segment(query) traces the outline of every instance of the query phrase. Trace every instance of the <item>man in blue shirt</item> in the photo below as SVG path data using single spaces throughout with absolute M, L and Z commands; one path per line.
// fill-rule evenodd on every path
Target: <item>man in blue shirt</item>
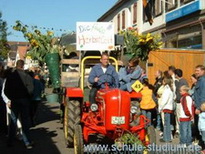
M 109 57 L 107 53 L 102 53 L 100 61 L 101 62 L 100 64 L 96 64 L 92 69 L 89 76 L 88 81 L 92 84 L 92 88 L 90 92 L 89 99 L 90 103 L 92 104 L 96 103 L 95 98 L 96 94 L 99 89 L 104 89 L 106 84 L 111 88 L 118 88 L 119 84 L 118 74 L 113 66 L 109 64 Z
M 195 74 L 198 79 L 197 84 L 196 82 L 195 90 L 193 96 L 194 94 L 195 108 L 196 106 L 195 115 L 195 126 L 198 126 L 199 115 L 201 112 L 200 108 L 202 103 L 205 102 L 205 67 L 203 65 L 200 65 L 196 66 L 195 70 Z M 194 137 L 196 137 L 199 141 L 199 145 L 203 146 L 202 147 L 203 150 L 205 147 L 204 142 L 203 144 L 202 139 L 198 129 L 198 127 L 196 127 L 194 133 L 195 131 Z
M 195 113 L 198 114 L 200 113 L 200 107 L 203 102 L 205 102 L 205 67 L 202 65 L 198 65 L 197 67 L 196 65 L 195 72 L 196 76 L 198 79 L 198 80 L 195 87 L 194 96 L 195 103 L 196 109 Z
M 138 66 L 139 62 L 138 58 L 132 58 L 129 62 L 127 67 L 122 67 L 119 71 L 119 77 L 120 89 L 131 92 L 132 91 L 132 87 L 131 87 L 133 83 L 137 80 L 141 80 L 140 79 L 142 76 L 142 69 L 139 65 Z

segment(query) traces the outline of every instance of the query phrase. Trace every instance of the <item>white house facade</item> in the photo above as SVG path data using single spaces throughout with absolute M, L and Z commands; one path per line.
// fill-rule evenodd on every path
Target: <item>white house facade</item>
M 154 33 L 161 33 L 166 48 L 182 48 L 201 49 L 205 49 L 205 32 L 205 0 L 118 0 L 114 6 L 113 6 L 97 20 L 100 22 L 106 21 L 109 22 L 113 22 L 115 26 L 115 32 L 116 34 L 121 30 L 125 29 L 129 27 L 133 27 L 137 28 L 139 33 L 145 33 L 149 32 Z M 153 22 L 152 24 L 149 23 L 146 15 L 144 9 L 143 4 L 147 3 L 152 7 L 151 11 Z

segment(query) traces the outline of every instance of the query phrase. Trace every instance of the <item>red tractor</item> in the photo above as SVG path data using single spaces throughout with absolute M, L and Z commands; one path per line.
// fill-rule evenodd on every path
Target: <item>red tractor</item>
M 154 128 L 146 125 L 151 121 L 144 116 L 140 114 L 139 103 L 138 104 L 141 94 L 136 92 L 132 92 L 130 93 L 116 88 L 111 90 L 107 85 L 105 89 L 102 89 L 97 92 L 96 99 L 97 105 L 91 108 L 89 101 L 85 101 L 85 97 L 89 95 L 84 88 L 85 79 L 84 81 L 85 74 L 84 71 L 86 67 L 84 63 L 90 59 L 99 59 L 99 56 L 89 56 L 82 59 L 81 64 L 81 71 L 80 88 L 66 88 L 65 102 L 64 123 L 64 130 L 67 146 L 74 146 L 75 154 L 79 154 L 83 153 L 84 144 L 88 144 L 92 142 L 98 137 L 95 136 L 100 136 L 100 138 L 107 138 L 106 141 L 112 141 L 112 143 L 119 140 L 124 134 L 129 133 L 135 135 L 143 144 L 145 146 L 151 143 L 156 143 L 156 137 Z M 115 58 L 109 57 L 115 65 L 117 71 L 118 69 L 118 64 Z

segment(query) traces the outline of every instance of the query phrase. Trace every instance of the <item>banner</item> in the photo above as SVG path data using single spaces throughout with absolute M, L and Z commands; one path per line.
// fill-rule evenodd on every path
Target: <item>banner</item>
M 77 50 L 114 50 L 114 27 L 113 23 L 109 22 L 77 22 L 77 31 L 76 29 L 77 35 L 76 40 L 77 46 Z

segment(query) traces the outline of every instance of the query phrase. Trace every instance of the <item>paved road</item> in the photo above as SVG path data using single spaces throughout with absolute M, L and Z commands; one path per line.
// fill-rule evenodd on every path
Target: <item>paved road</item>
M 35 143 L 35 145 L 33 149 L 29 150 L 25 149 L 21 141 L 15 141 L 15 146 L 8 148 L 6 145 L 6 137 L 2 135 L 0 137 L 0 154 L 73 154 L 73 149 L 67 149 L 64 142 L 64 138 L 62 125 L 59 121 L 59 104 L 55 103 L 50 104 L 45 102 L 43 102 L 39 107 L 39 109 L 37 121 L 37 125 L 31 129 L 31 132 L 32 138 Z
M 59 121 L 59 104 L 57 103 L 48 103 L 44 102 L 39 106 L 39 110 L 37 118 L 37 125 L 31 129 L 31 133 L 33 140 L 35 144 L 34 148 L 30 150 L 25 149 L 25 148 L 22 143 L 23 142 L 17 141 L 15 142 L 15 146 L 10 148 L 9 149 L 6 145 L 6 136 L 1 135 L 0 138 L 0 154 L 74 154 L 73 149 L 66 148 L 64 141 L 63 129 L 62 125 Z M 165 144 L 159 142 L 159 131 L 155 131 L 157 132 L 157 144 L 160 145 Z M 172 143 L 172 145 L 177 144 L 179 143 L 178 139 L 174 139 Z M 182 151 L 182 152 L 178 151 L 173 153 L 182 154 L 186 154 L 188 153 Z M 160 153 L 158 152 L 154 152 L 158 154 Z M 194 154 L 196 153 L 195 151 Z

